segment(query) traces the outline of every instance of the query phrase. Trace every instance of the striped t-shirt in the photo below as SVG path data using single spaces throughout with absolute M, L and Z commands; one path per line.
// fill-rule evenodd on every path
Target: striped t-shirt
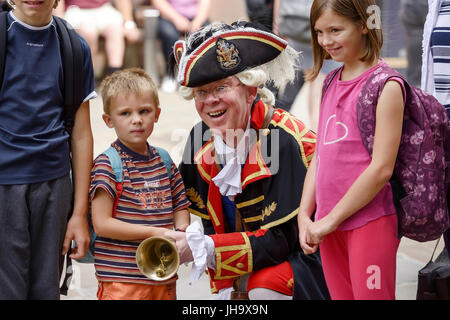
M 190 204 L 186 197 L 182 178 L 176 166 L 172 163 L 171 179 L 164 163 L 154 147 L 149 146 L 149 155 L 142 155 L 132 151 L 118 140 L 111 145 L 119 152 L 123 166 L 123 191 L 118 202 L 115 218 L 129 223 L 173 229 L 173 213 L 179 210 L 187 208 Z M 173 282 L 177 279 L 177 275 L 164 282 L 155 282 L 149 279 L 140 272 L 135 261 L 135 254 L 140 241 L 124 241 L 101 237 L 97 237 L 95 243 L 95 259 L 96 277 L 100 281 L 130 282 L 135 283 L 156 284 L 160 285 Z M 116 176 L 112 169 L 109 159 L 104 153 L 95 158 L 91 176 L 90 201 L 94 196 L 98 187 L 105 190 L 114 201 L 116 197 Z
M 444 105 L 450 117 L 450 0 L 446 0 L 442 2 L 437 21 L 431 36 L 431 51 L 433 59 L 434 76 L 436 97 L 440 103 Z

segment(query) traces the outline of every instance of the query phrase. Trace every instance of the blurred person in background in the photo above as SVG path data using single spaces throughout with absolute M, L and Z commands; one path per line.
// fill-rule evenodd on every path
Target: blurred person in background
M 275 7 L 277 1 L 271 0 L 246 0 L 246 10 L 250 21 L 259 24 L 278 35 L 280 35 L 278 32 L 277 13 Z M 289 111 L 293 104 L 297 95 L 304 83 L 302 70 L 299 68 L 295 70 L 296 76 L 293 82 L 287 84 L 283 90 L 277 90 L 273 85 L 269 84 L 267 86 L 275 96 L 275 106 L 284 110 Z
M 409 83 L 417 87 L 420 87 L 421 77 L 421 60 L 422 51 L 421 47 L 424 25 L 428 9 L 428 0 L 401 0 L 400 17 L 405 31 L 408 63 L 407 72 L 406 76 Z
M 286 89 L 284 101 L 289 101 L 290 105 L 294 103 L 297 95 L 305 83 L 304 75 L 310 72 L 314 63 L 311 40 L 310 15 L 310 9 L 314 0 L 274 0 L 274 15 L 273 28 L 275 33 L 280 35 L 288 40 L 288 44 L 301 53 L 301 65 L 302 69 L 298 71 L 297 77 L 293 84 Z M 342 65 L 332 60 L 324 60 L 321 71 L 315 80 L 308 82 L 307 101 L 307 105 L 310 124 L 309 126 L 312 131 L 317 132 L 317 128 L 322 89 L 322 85 L 326 75 L 333 70 Z
M 209 24 L 208 17 L 209 19 L 211 0 L 152 0 L 151 2 L 154 7 L 160 11 L 160 16 L 158 22 L 158 36 L 162 43 L 163 54 L 166 65 L 166 72 L 161 84 L 161 89 L 165 92 L 174 92 L 177 88 L 177 82 L 168 75 L 168 66 L 169 56 L 172 51 L 173 44 L 183 35 L 197 31 L 203 26 Z
M 133 18 L 133 6 L 131 0 L 114 0 L 114 7 L 109 0 L 61 0 L 59 5 L 55 10 L 55 15 L 65 18 L 77 31 L 81 35 L 85 38 L 90 47 L 95 67 L 95 61 L 99 48 L 99 39 L 101 35 L 105 40 L 105 47 L 107 62 L 107 68 L 106 73 L 110 74 L 122 68 L 125 51 L 125 40 L 135 43 L 139 38 L 139 31 Z
M 257 22 L 263 25 L 268 29 L 272 29 L 273 24 L 274 10 L 274 0 L 245 0 L 246 8 L 246 12 L 249 20 L 253 22 Z

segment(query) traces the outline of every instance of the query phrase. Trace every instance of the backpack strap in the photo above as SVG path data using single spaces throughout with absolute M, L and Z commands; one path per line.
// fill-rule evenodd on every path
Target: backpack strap
M 115 174 L 117 183 L 118 182 L 122 182 L 123 180 L 123 167 L 122 162 L 120 156 L 118 152 L 114 147 L 110 146 L 107 150 L 104 151 L 104 154 L 108 157 L 111 164 L 111 166 Z
M 116 211 L 119 199 L 122 193 L 123 189 L 123 167 L 121 158 L 118 152 L 114 147 L 110 146 L 107 150 L 104 151 L 104 153 L 109 159 L 112 168 L 115 174 L 116 180 L 116 196 L 114 200 L 112 216 L 114 217 L 116 215 Z
M 83 100 L 83 83 L 82 79 L 83 61 L 83 54 L 80 40 L 78 35 L 70 25 L 68 25 L 66 21 L 58 17 L 54 16 L 54 19 L 56 23 L 58 35 L 60 36 L 61 52 L 64 74 L 64 102 L 66 127 L 68 132 L 71 133 L 75 119 L 75 114 Z
M 331 84 L 331 83 L 335 77 L 343 67 L 340 67 L 334 70 L 329 73 L 328 74 L 324 80 L 322 90 L 322 95 L 321 99 L 323 100 L 325 93 L 328 89 Z
M 7 28 L 7 12 L 0 12 L 0 90 L 2 85 L 4 76 L 5 66 L 6 60 Z
M 376 109 L 378 102 L 378 100 L 386 84 L 391 78 L 396 77 L 402 79 L 405 87 L 406 93 L 407 95 L 409 85 L 402 75 L 392 68 L 383 66 L 379 66 L 369 77 L 363 87 L 357 100 L 357 121 L 362 141 L 370 156 L 372 155 L 373 149 L 373 140 L 375 132 L 376 116 Z M 381 77 L 377 75 L 382 71 L 386 76 Z
M 164 163 L 168 172 L 169 178 L 172 179 L 171 169 L 172 167 L 173 162 L 168 152 L 164 149 L 160 147 L 153 147 L 156 149 Z
M 5 11 L 10 11 L 12 9 L 8 4 L 6 0 L 4 1 L 2 1 L 0 0 L 0 12 Z

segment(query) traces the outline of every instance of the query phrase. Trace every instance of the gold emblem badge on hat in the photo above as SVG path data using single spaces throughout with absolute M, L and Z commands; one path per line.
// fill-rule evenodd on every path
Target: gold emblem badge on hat
M 239 51 L 236 46 L 232 43 L 224 39 L 219 37 L 216 43 L 216 47 L 217 59 L 221 67 L 226 70 L 232 69 L 239 65 L 241 59 L 239 56 Z

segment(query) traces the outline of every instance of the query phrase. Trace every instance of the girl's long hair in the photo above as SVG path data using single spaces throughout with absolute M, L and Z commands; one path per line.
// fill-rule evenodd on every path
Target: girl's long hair
M 314 0 L 311 8 L 310 17 L 310 26 L 312 38 L 312 45 L 314 64 L 312 71 L 305 76 L 306 80 L 311 81 L 317 77 L 322 67 L 324 60 L 332 58 L 319 44 L 317 34 L 314 29 L 316 22 L 327 8 L 335 13 L 349 19 L 358 24 L 364 24 L 368 31 L 366 38 L 366 49 L 360 61 L 371 61 L 376 58 L 380 57 L 380 53 L 383 43 L 383 33 L 380 25 L 372 23 L 374 18 L 379 22 L 381 17 L 372 15 L 378 15 L 380 9 L 376 5 L 375 0 Z

